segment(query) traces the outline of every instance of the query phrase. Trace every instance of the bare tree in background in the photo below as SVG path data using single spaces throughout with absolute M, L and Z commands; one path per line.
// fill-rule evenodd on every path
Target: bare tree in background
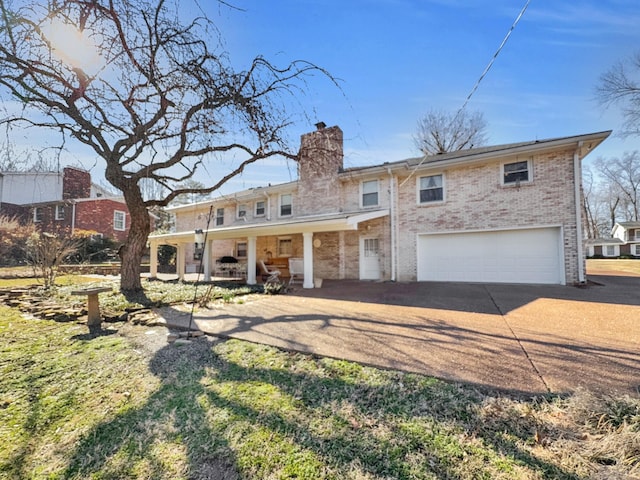
M 614 157 L 609 159 L 599 158 L 596 162 L 596 166 L 599 172 L 609 185 L 619 199 L 619 205 L 623 210 L 623 215 L 626 220 L 639 221 L 640 199 L 640 154 L 637 150 L 633 152 L 625 152 L 622 157 Z
M 625 61 L 620 61 L 600 77 L 600 81 L 596 89 L 596 95 L 601 104 L 606 107 L 614 105 L 620 106 L 625 119 L 622 134 L 624 136 L 631 136 L 640 135 L 640 52 L 639 52 Z
M 38 2 L 0 0 L 0 91 L 9 110 L 0 122 L 19 128 L 49 129 L 61 133 L 61 149 L 69 138 L 89 147 L 104 161 L 106 180 L 123 194 L 131 216 L 129 235 L 122 249 L 121 290 L 134 292 L 141 290 L 140 263 L 150 229 L 148 209 L 155 206 L 165 206 L 181 194 L 209 194 L 241 172 L 251 163 L 276 155 L 294 158 L 286 144 L 284 132 L 292 121 L 292 112 L 285 107 L 306 87 L 305 80 L 316 74 L 334 80 L 327 72 L 308 62 L 298 60 L 280 69 L 259 55 L 243 70 L 235 70 L 219 42 L 219 35 L 210 19 L 202 17 L 183 22 L 185 11 L 176 0 L 53 0 Z M 219 178 L 205 188 L 185 184 L 204 163 Z M 164 186 L 153 191 L 167 193 L 157 198 L 144 198 L 141 188 L 142 180 Z M 232 158 L 234 167 L 215 167 L 221 156 Z
M 430 110 L 425 116 L 418 121 L 417 133 L 414 138 L 416 147 L 426 155 L 433 155 L 461 150 L 485 145 L 487 140 L 486 135 L 487 124 L 481 112 L 469 112 L 462 110 L 453 115 L 439 110 Z

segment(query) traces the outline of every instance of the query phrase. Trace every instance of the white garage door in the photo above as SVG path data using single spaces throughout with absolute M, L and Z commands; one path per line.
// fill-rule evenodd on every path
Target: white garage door
M 564 283 L 561 235 L 559 227 L 518 230 L 446 234 L 422 235 L 418 237 L 418 259 L 417 277 L 419 281 L 445 281 L 558 284 Z

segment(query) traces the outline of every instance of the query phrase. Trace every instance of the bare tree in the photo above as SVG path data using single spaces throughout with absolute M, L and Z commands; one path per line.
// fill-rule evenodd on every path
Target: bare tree
M 621 134 L 624 136 L 632 136 L 640 134 L 640 51 L 627 60 L 619 62 L 600 77 L 600 81 L 596 88 L 596 94 L 598 99 L 603 106 L 620 105 L 625 119 L 624 128 Z
M 482 112 L 469 113 L 465 110 L 458 111 L 455 115 L 439 110 L 430 110 L 425 116 L 418 121 L 417 133 L 414 138 L 416 147 L 426 155 L 433 155 L 481 146 L 486 143 L 486 131 L 487 125 Z
M 37 233 L 32 234 L 26 242 L 26 247 L 27 261 L 33 267 L 34 271 L 38 277 L 42 278 L 45 288 L 49 289 L 54 287 L 59 268 L 67 258 L 76 253 L 79 247 L 79 243 L 77 239 L 73 238 L 66 238 L 45 232 L 41 234 Z
M 36 2 L 0 0 L 0 87 L 17 105 L 0 123 L 53 130 L 62 134 L 61 146 L 70 138 L 91 148 L 105 163 L 105 179 L 123 194 L 131 216 L 130 232 L 122 251 L 121 290 L 141 291 L 140 261 L 151 228 L 147 208 L 166 205 L 181 194 L 210 193 L 241 172 L 251 163 L 276 155 L 294 158 L 287 147 L 284 132 L 294 116 L 286 107 L 306 87 L 305 80 L 316 74 L 334 80 L 327 72 L 308 62 L 296 61 L 281 69 L 259 55 L 243 70 L 236 71 L 219 42 L 219 35 L 210 19 L 200 17 L 184 23 L 185 9 L 180 7 L 178 0 L 51 0 Z M 218 173 L 218 180 L 205 188 L 175 187 L 193 176 L 202 164 L 210 162 L 206 170 Z M 161 185 L 168 192 L 163 197 L 145 199 L 139 186 L 143 178 Z M 214 159 L 224 155 L 234 159 L 235 170 L 215 170 Z
M 625 152 L 621 158 L 616 157 L 609 159 L 599 158 L 596 163 L 598 170 L 602 176 L 617 194 L 620 205 L 624 210 L 626 219 L 629 220 L 638 221 L 640 209 L 640 154 L 637 150 L 633 152 Z

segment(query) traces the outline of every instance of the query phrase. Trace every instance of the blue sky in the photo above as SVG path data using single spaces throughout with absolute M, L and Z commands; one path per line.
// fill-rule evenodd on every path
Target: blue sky
M 232 59 L 238 67 L 260 54 L 281 65 L 296 59 L 308 60 L 326 69 L 339 79 L 342 91 L 320 77 L 311 79 L 307 93 L 300 100 L 311 118 L 302 119 L 291 131 L 294 144 L 299 134 L 313 130 L 314 120 L 342 127 L 345 137 L 345 166 L 370 165 L 417 156 L 412 138 L 418 118 L 432 107 L 455 112 L 464 101 L 525 4 L 525 0 L 233 0 L 239 11 L 217 6 L 210 13 L 219 26 Z M 487 121 L 489 145 L 594 132 L 620 128 L 622 120 L 617 109 L 602 110 L 594 99 L 594 90 L 600 76 L 615 63 L 640 50 L 640 6 L 636 0 L 533 0 L 490 70 L 468 104 L 469 109 L 483 112 Z M 233 190 L 294 179 L 296 167 L 271 162 L 249 171 L 224 190 Z M 623 151 L 640 149 L 640 138 L 623 140 L 612 136 L 589 159 L 622 155 Z
M 321 76 L 310 78 L 307 91 L 297 99 L 309 116 L 298 118 L 290 131 L 290 145 L 297 150 L 299 135 L 311 131 L 317 121 L 340 126 L 345 134 L 345 167 L 372 165 L 418 156 L 413 140 L 418 119 L 432 108 L 455 112 L 461 107 L 527 0 L 230 0 L 236 9 L 209 0 L 181 0 L 186 16 L 200 15 L 202 8 L 217 25 L 234 66 L 245 69 L 258 54 L 281 66 L 300 59 L 315 63 L 339 79 L 340 89 Z M 640 6 L 637 0 L 533 0 L 468 105 L 468 109 L 482 111 L 487 121 L 489 145 L 613 130 L 614 134 L 585 161 L 589 164 L 598 157 L 620 156 L 625 151 L 640 150 L 640 138 L 621 139 L 614 135 L 623 123 L 617 107 L 604 111 L 594 99 L 599 77 L 613 65 L 640 50 Z M 273 159 L 253 166 L 223 189 L 223 193 L 296 179 L 295 163 Z M 67 163 L 84 165 L 98 182 L 104 173 L 104 163 L 84 147 L 68 143 Z M 219 179 L 222 170 L 210 167 L 195 178 L 207 184 Z M 33 132 L 14 132 L 17 143 L 33 143 Z

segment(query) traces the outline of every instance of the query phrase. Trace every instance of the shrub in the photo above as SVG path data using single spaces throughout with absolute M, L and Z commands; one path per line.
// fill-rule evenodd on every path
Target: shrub
M 77 246 L 77 250 L 75 254 L 69 257 L 67 261 L 74 263 L 101 263 L 112 260 L 116 257 L 116 242 L 112 239 L 98 234 L 98 232 L 89 230 L 75 230 L 73 236 Z
M 36 231 L 33 223 L 23 224 L 15 217 L 0 216 L 0 264 L 4 266 L 10 266 L 23 265 L 27 263 L 27 258 L 25 248 L 28 238 Z
M 42 279 L 46 289 L 53 287 L 58 271 L 60 265 L 64 263 L 66 259 L 76 253 L 78 246 L 78 240 L 58 236 L 54 234 L 46 233 L 39 234 L 34 232 L 28 239 L 26 245 L 27 259 L 29 264 L 32 265 L 35 274 Z

